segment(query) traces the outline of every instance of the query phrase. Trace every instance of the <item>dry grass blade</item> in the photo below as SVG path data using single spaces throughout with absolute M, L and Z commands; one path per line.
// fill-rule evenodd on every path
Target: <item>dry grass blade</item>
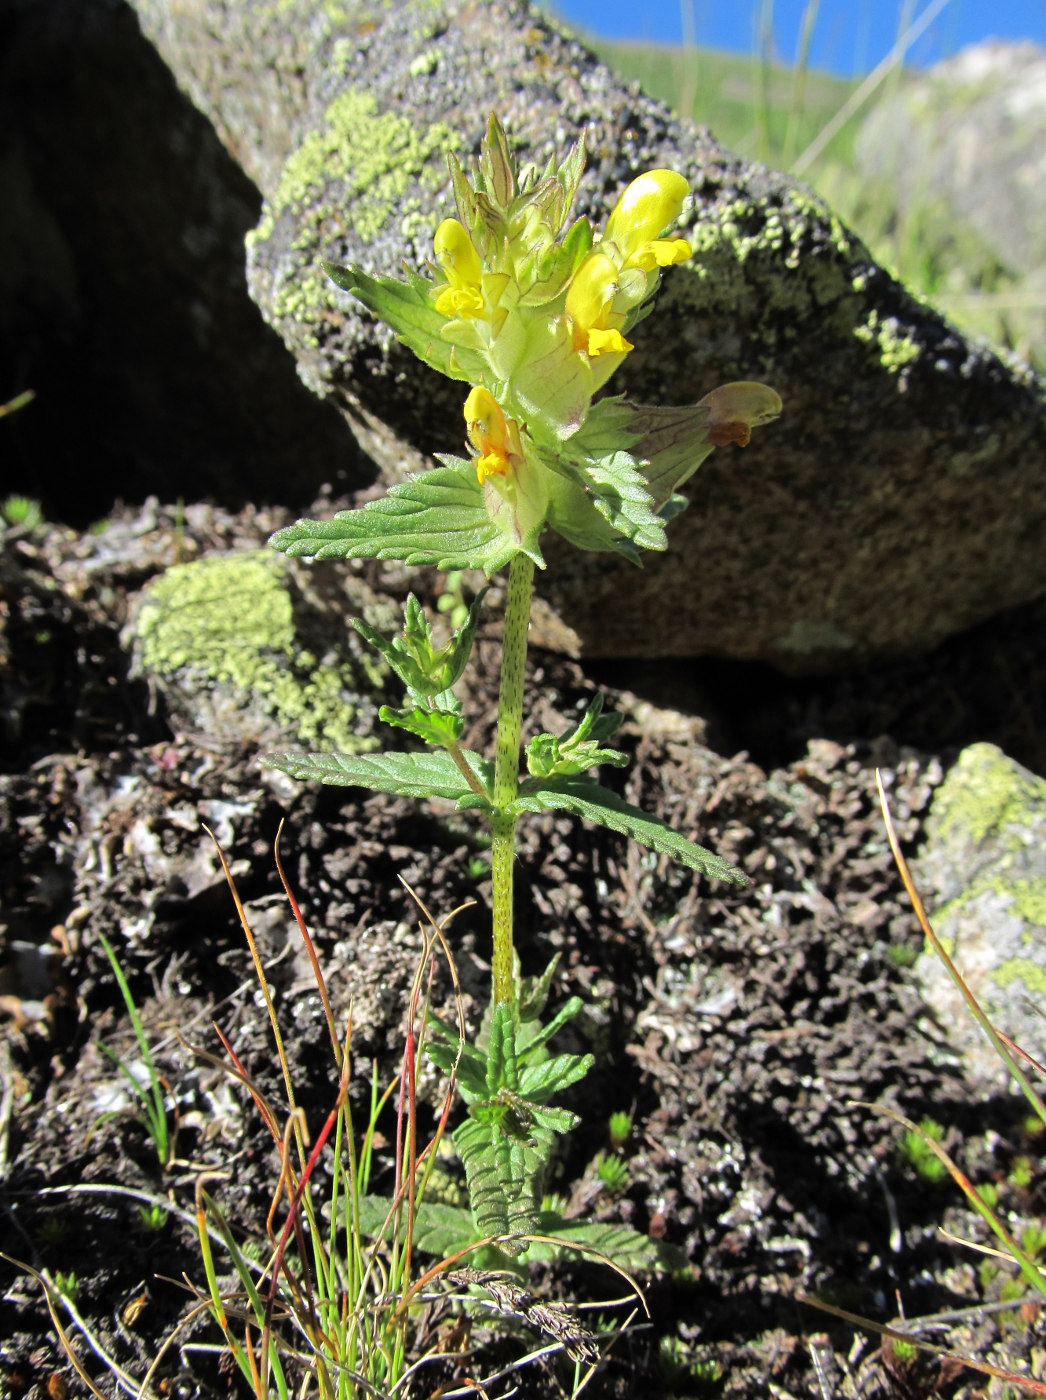
M 914 1347 L 920 1350 L 1010 1384 L 1018 1386 L 1035 1394 L 1046 1395 L 1046 1382 L 1038 1381 L 1030 1377 L 995 1366 L 989 1363 L 957 1354 L 945 1348 L 938 1347 L 909 1331 L 902 1331 L 857 1315 L 839 1307 L 800 1292 L 796 1294 L 797 1300 L 859 1328 L 872 1331 L 882 1337 Z

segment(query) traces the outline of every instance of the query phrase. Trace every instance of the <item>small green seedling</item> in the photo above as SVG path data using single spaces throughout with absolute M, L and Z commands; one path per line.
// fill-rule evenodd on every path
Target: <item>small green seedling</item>
M 608 1129 L 611 1147 L 616 1151 L 621 1151 L 626 1147 L 633 1131 L 633 1117 L 629 1112 L 621 1110 L 611 1114 L 608 1123 Z
M 103 1044 L 100 1048 L 117 1067 L 138 1106 L 138 1115 L 153 1144 L 161 1167 L 167 1168 L 174 1158 L 174 1140 L 167 1116 L 165 1087 L 158 1073 L 133 995 L 122 968 L 111 946 L 103 934 L 99 934 L 99 939 L 106 954 L 131 1021 L 145 1073 L 144 1083 L 115 1051 Z M 110 1118 L 113 1114 L 105 1114 L 102 1118 Z
M 139 1217 L 144 1228 L 148 1231 L 155 1233 L 161 1232 L 165 1227 L 169 1218 L 168 1212 L 156 1201 L 139 1207 Z
M 596 1173 L 599 1180 L 610 1193 L 617 1193 L 622 1191 L 628 1186 L 629 1176 L 628 1164 L 618 1156 L 601 1154 L 596 1160 Z
M 898 1151 L 901 1158 L 911 1166 L 921 1181 L 928 1184 L 937 1184 L 945 1180 L 949 1174 L 946 1166 L 933 1151 L 928 1141 L 942 1142 L 946 1133 L 943 1125 L 929 1117 L 923 1117 L 915 1130 L 909 1129 L 902 1134 L 898 1144 Z
M 1008 1179 L 1014 1188 L 1021 1191 L 1027 1190 L 1031 1185 L 1034 1173 L 1032 1163 L 1029 1157 L 1022 1155 L 1015 1158 L 1009 1170 Z
M 0 505 L 0 514 L 7 525 L 28 530 L 36 528 L 43 521 L 43 510 L 40 502 L 32 498 L 21 495 L 10 495 Z
M 54 1286 L 58 1293 L 72 1303 L 76 1304 L 81 1292 L 81 1281 L 73 1271 L 57 1271 L 54 1276 Z

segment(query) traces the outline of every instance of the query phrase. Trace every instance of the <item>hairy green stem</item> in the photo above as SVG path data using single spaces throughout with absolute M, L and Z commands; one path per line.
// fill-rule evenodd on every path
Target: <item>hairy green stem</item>
M 517 554 L 510 564 L 504 628 L 496 746 L 492 825 L 493 952 L 492 967 L 494 1004 L 514 1000 L 513 953 L 513 876 L 516 815 L 507 810 L 517 795 L 527 643 L 533 585 L 534 563 L 527 555 Z

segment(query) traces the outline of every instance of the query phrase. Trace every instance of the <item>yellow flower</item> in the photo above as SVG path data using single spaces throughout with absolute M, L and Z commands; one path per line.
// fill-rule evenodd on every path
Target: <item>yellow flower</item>
M 691 256 L 691 245 L 682 237 L 660 238 L 660 234 L 680 216 L 689 187 L 683 176 L 671 170 L 657 169 L 645 173 L 631 182 L 619 199 L 607 223 L 603 242 L 613 244 L 619 255 L 621 267 L 638 267 L 647 272 L 683 261 Z
M 475 452 L 475 465 L 478 479 L 481 484 L 489 477 L 509 474 L 523 458 L 518 425 L 514 418 L 507 418 L 494 396 L 482 385 L 471 389 L 464 408 L 468 438 Z
M 594 251 L 586 257 L 572 279 L 566 296 L 565 309 L 570 319 L 574 349 L 594 356 L 604 353 L 625 353 L 633 348 L 618 329 L 625 318 L 613 312 L 613 301 L 619 289 L 617 268 L 604 252 Z
M 479 257 L 466 229 L 457 219 L 448 218 L 441 223 L 435 234 L 434 249 L 436 257 L 447 279 L 447 285 L 439 290 L 434 303 L 437 311 L 449 317 L 477 318 L 485 313 L 485 302 L 481 284 L 482 266 Z

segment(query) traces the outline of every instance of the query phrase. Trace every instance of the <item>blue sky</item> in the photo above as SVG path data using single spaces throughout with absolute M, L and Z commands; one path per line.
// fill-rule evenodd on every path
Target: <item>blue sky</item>
M 680 43 L 685 14 L 699 45 L 748 52 L 758 47 L 757 25 L 768 0 L 647 0 L 646 4 L 624 0 L 552 0 L 548 7 L 569 25 L 603 37 L 644 39 Z M 932 0 L 819 0 L 810 64 L 846 76 L 867 72 L 887 54 L 897 39 L 902 13 L 915 19 L 927 9 Z M 914 66 L 924 66 L 948 56 L 964 46 L 986 38 L 1033 39 L 1046 47 L 1046 0 L 947 0 L 937 18 L 913 47 L 906 61 Z M 774 0 L 772 7 L 775 57 L 788 64 L 795 59 L 802 16 L 808 0 Z

